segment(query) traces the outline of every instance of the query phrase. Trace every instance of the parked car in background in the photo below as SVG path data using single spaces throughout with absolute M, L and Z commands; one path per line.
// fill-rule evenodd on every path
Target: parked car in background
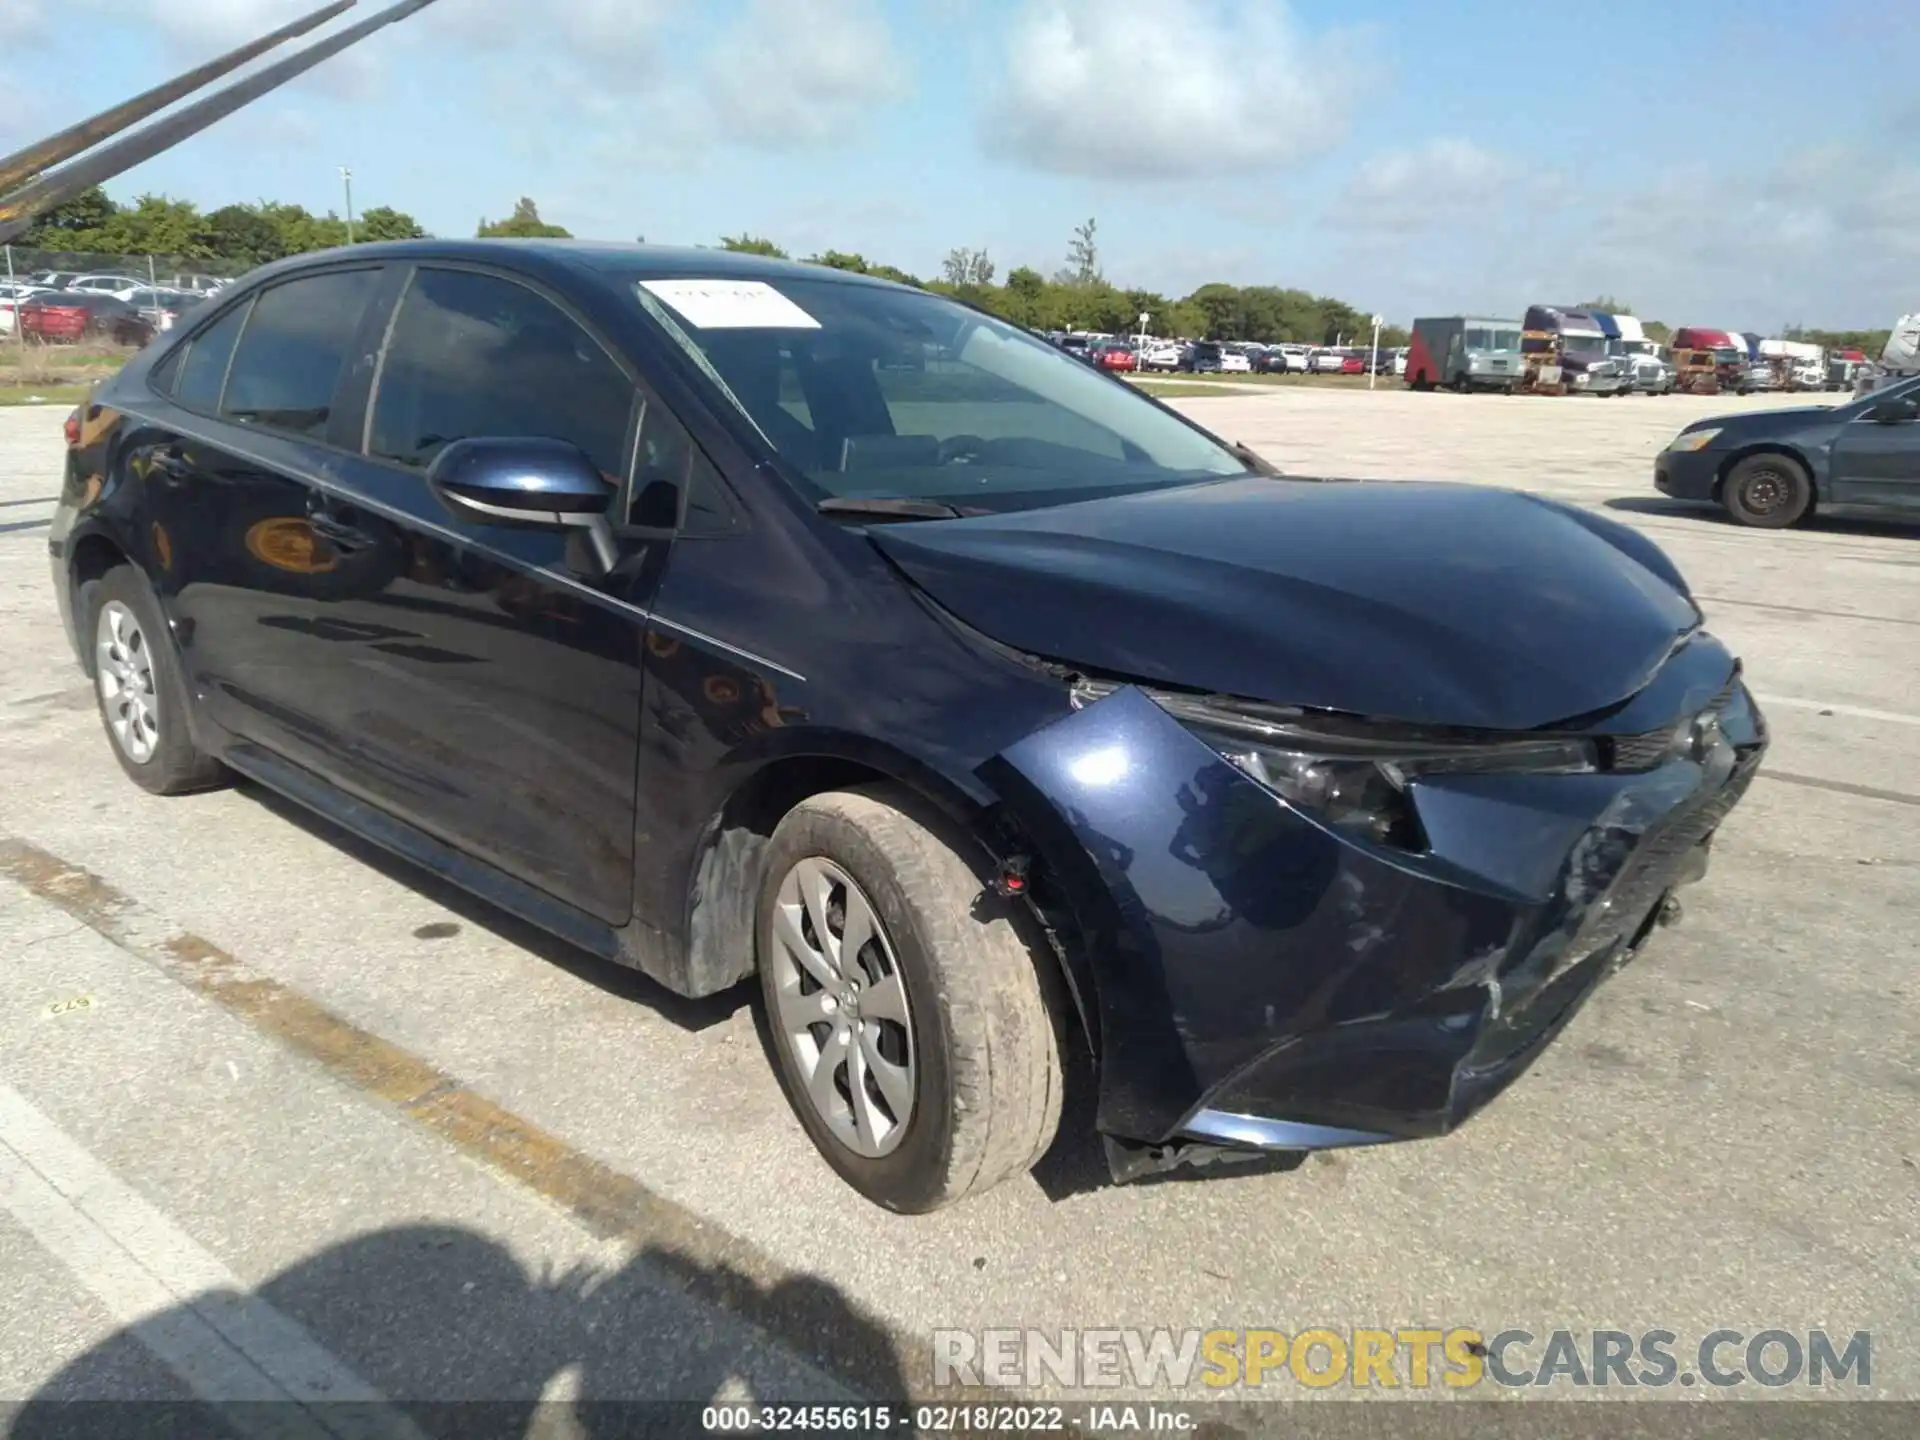
M 79 278 L 82 272 L 47 270 L 24 277 L 27 283 L 46 289 L 65 289 L 74 279 Z
M 1026 1171 L 1053 1145 L 1065 1088 L 1086 1074 L 1085 1125 L 1118 1179 L 1199 1162 L 1445 1135 L 1515 1084 L 1595 990 L 1631 960 L 1709 863 L 1711 837 L 1763 764 L 1767 730 L 1733 653 L 1709 632 L 1679 570 L 1651 539 L 1593 509 L 1489 486 L 1297 479 L 1001 321 L 938 295 L 815 266 L 722 252 L 506 241 L 375 244 L 265 267 L 102 384 L 68 448 L 46 543 L 53 600 L 128 784 L 181 795 L 240 776 L 682 997 L 757 985 L 768 1053 L 801 1129 L 853 1190 L 891 1211 L 927 1212 Z M 630 1095 L 638 1058 L 608 1050 L 574 1076 L 583 1094 Z M 1549 1139 L 1563 1168 L 1615 1151 L 1604 1126 Z M 932 347 L 940 359 L 892 390 L 890 351 Z M 449 975 L 423 988 L 440 1005 L 486 975 Z M 1687 1020 L 1648 1014 L 1637 1023 L 1684 1044 Z M 811 411 L 803 424 L 782 403 L 789 376 Z
M 145 345 L 159 330 L 158 324 L 142 316 L 134 307 L 108 294 L 68 290 L 35 295 L 19 303 L 16 310 L 20 335 L 48 343 L 76 343 L 86 340 L 102 340 L 135 347 Z
M 1138 365 L 1142 371 L 1176 371 L 1181 367 L 1182 348 L 1176 341 L 1155 339 L 1149 341 L 1138 351 Z
M 1366 356 L 1355 350 L 1341 351 L 1341 374 L 1366 374 L 1368 366 L 1368 361 Z
M 1188 369 L 1194 373 L 1251 373 L 1251 367 L 1244 353 L 1222 342 L 1212 341 L 1195 342 L 1188 363 Z
M 1331 348 L 1319 348 L 1312 351 L 1308 358 L 1308 370 L 1313 373 L 1340 373 L 1344 364 L 1343 358 L 1339 352 Z
M 1097 343 L 1090 352 L 1093 362 L 1102 370 L 1120 372 L 1133 372 L 1139 369 L 1138 358 L 1132 344 L 1124 341 L 1110 340 Z
M 1701 419 L 1682 430 L 1655 460 L 1654 486 L 1673 498 L 1717 502 L 1740 524 L 1761 528 L 1784 528 L 1827 506 L 1865 507 L 1920 516 L 1920 376 L 1909 376 L 1845 404 L 1758 409 Z
M 17 323 L 16 306 L 32 296 L 46 292 L 39 286 L 17 283 L 12 284 L 0 283 L 0 334 L 12 334 L 16 332 Z
M 84 274 L 73 278 L 65 288 L 71 291 L 108 295 L 124 301 L 133 291 L 146 287 L 149 282 L 135 277 L 113 274 Z
M 153 324 L 158 331 L 169 331 L 180 317 L 205 297 L 187 291 L 164 288 L 157 290 L 142 288 L 123 297 L 127 303 Z
M 1284 342 L 1267 347 L 1258 369 L 1264 373 L 1298 373 L 1307 371 L 1310 352 L 1307 346 L 1291 342 Z

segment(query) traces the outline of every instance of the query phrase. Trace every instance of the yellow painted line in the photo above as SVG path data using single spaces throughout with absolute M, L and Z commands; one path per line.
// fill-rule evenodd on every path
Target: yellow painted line
M 0 872 L 137 958 L 316 1064 L 334 1079 L 411 1119 L 480 1164 L 555 1204 L 599 1238 L 637 1247 L 669 1284 L 739 1316 L 876 1402 L 931 1396 L 932 1349 L 929 1340 L 864 1312 L 823 1278 L 793 1272 L 757 1247 L 465 1086 L 429 1061 L 362 1028 L 198 935 L 180 929 L 93 873 L 16 837 L 0 835 Z M 1009 1397 L 1005 1391 L 964 1393 L 948 1387 L 937 1396 L 941 1402 Z M 769 1177 L 768 1195 L 778 1192 L 777 1177 Z M 856 1208 L 866 1203 L 849 1194 L 845 1203 Z

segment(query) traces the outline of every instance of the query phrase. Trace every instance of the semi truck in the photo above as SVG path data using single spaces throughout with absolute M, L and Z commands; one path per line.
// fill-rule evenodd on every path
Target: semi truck
M 1522 347 L 1524 362 L 1523 388 L 1535 393 L 1560 395 L 1572 393 L 1611 395 L 1622 393 L 1629 383 L 1626 361 L 1608 353 L 1608 334 L 1594 312 L 1581 307 L 1538 305 L 1528 307 L 1523 324 Z
M 1632 315 L 1615 315 L 1594 311 L 1592 316 L 1607 336 L 1607 352 L 1626 366 L 1625 390 L 1631 393 L 1670 395 L 1675 387 L 1675 375 L 1671 363 L 1664 357 L 1661 346 L 1647 336 L 1640 321 Z
M 1674 331 L 1671 349 L 1676 375 L 1676 389 L 1683 393 L 1710 395 L 1728 392 L 1744 395 L 1752 390 L 1751 364 L 1745 339 L 1740 333 L 1717 329 L 1687 326 Z

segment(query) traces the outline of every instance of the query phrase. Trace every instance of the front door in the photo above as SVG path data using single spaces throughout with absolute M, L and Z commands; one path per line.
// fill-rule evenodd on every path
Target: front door
M 1879 406 L 1900 406 L 1906 418 L 1882 421 L 1865 415 L 1844 426 L 1832 456 L 1831 486 L 1835 502 L 1920 510 L 1920 384 L 1910 384 L 1876 397 Z
M 631 918 L 635 795 L 646 609 L 666 560 L 666 540 L 624 539 L 619 564 L 605 573 L 580 535 L 481 523 L 448 511 L 427 488 L 423 473 L 440 449 L 457 438 L 538 436 L 570 440 L 617 485 L 628 479 L 641 406 L 634 378 L 558 301 L 512 278 L 478 269 L 425 264 L 414 271 L 400 298 L 368 411 L 366 448 L 322 498 L 316 524 L 342 548 L 396 546 L 399 557 L 381 586 L 337 595 L 317 615 L 335 689 L 332 722 L 354 738 L 353 767 L 338 780 L 397 816 L 613 925 Z

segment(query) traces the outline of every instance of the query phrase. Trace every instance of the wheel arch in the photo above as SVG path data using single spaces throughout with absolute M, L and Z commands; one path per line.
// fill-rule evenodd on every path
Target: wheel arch
M 73 617 L 74 647 L 84 671 L 91 679 L 94 673 L 93 649 L 87 630 L 88 618 L 82 611 L 80 597 L 86 584 L 98 580 L 117 567 L 134 563 L 126 548 L 114 537 L 102 531 L 93 530 L 67 542 L 66 568 L 70 613 Z
M 683 918 L 686 994 L 709 995 L 752 976 L 756 960 L 755 924 L 765 847 L 779 821 L 804 799 L 831 791 L 881 784 L 896 784 L 974 842 L 989 869 L 1038 865 L 1040 873 L 1028 872 L 1027 904 L 1017 909 L 1047 984 L 1063 984 L 1082 1035 L 1097 1054 L 1097 1013 L 1088 969 L 1080 959 L 1079 929 L 1070 911 L 1050 906 L 1045 873 L 1047 858 L 1014 813 L 977 775 L 960 779 L 907 752 L 857 736 L 816 733 L 798 748 L 761 758 L 735 784 L 702 829 L 690 873 Z

